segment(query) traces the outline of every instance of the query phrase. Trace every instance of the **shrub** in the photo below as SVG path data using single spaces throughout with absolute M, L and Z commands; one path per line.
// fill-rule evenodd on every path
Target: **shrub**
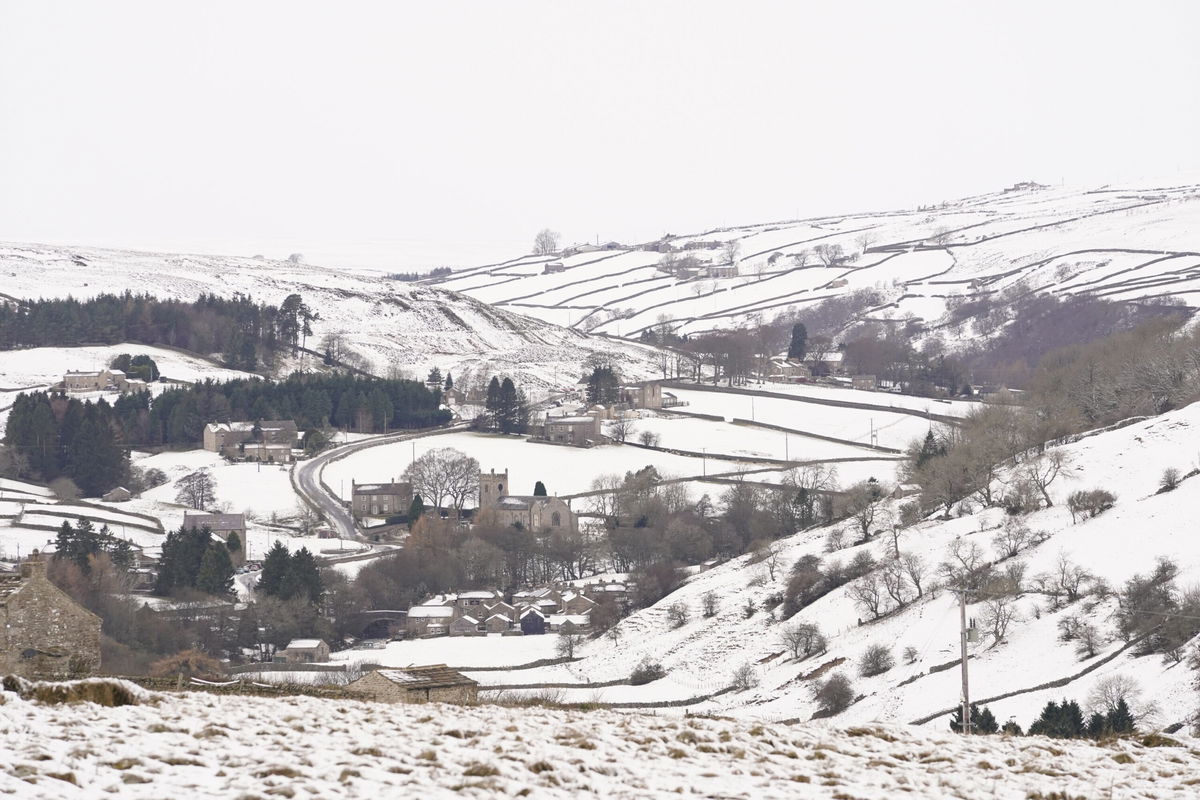
M 679 628 L 685 625 L 689 620 L 689 611 L 687 605 L 681 601 L 677 601 L 669 606 L 667 610 L 667 616 L 672 628 Z
M 1105 511 L 1112 507 L 1116 500 L 1116 496 L 1104 489 L 1094 489 L 1092 490 L 1076 490 L 1068 496 L 1067 505 L 1074 523 L 1078 517 L 1087 518 L 1095 518 Z
M 912 665 L 918 661 L 920 657 L 919 651 L 914 646 L 907 646 L 902 653 L 906 664 Z
M 854 691 L 851 681 L 842 672 L 835 672 L 824 681 L 814 687 L 813 696 L 823 715 L 829 716 L 843 712 L 854 700 Z
M 894 665 L 894 657 L 890 648 L 882 644 L 874 644 L 869 646 L 862 656 L 859 669 L 860 674 L 864 677 L 869 677 L 881 674 L 891 669 Z
M 666 672 L 661 663 L 651 661 L 647 658 L 641 661 L 633 670 L 630 675 L 630 683 L 635 686 L 647 684 L 665 677 Z
M 1181 476 L 1180 471 L 1174 467 L 1167 467 L 1163 472 L 1160 478 L 1160 484 L 1159 493 L 1172 491 L 1178 486 Z
M 748 599 L 743 607 L 743 612 L 744 618 L 749 619 L 757 612 L 758 608 L 753 599 Z
M 702 596 L 702 613 L 705 618 L 711 618 L 715 616 L 718 610 L 718 598 L 715 592 L 710 590 Z
M 732 678 L 732 685 L 735 691 L 746 691 L 759 685 L 759 680 L 756 669 L 752 663 L 748 662 L 738 667 L 734 672 Z
M 150 665 L 150 675 L 158 677 L 173 677 L 180 674 L 185 678 L 197 677 L 210 679 L 223 675 L 223 670 L 219 661 L 197 650 L 185 650 L 159 660 Z
M 797 623 L 796 625 L 784 628 L 780 634 L 781 641 L 791 652 L 794 659 L 806 658 L 815 653 L 822 652 L 826 649 L 827 643 L 818 626 L 812 623 Z
M 1019 479 L 1013 484 L 1011 489 L 1001 499 L 1001 504 L 1009 515 L 1015 516 L 1032 513 L 1041 507 L 1041 497 L 1036 486 L 1030 481 L 1026 479 Z

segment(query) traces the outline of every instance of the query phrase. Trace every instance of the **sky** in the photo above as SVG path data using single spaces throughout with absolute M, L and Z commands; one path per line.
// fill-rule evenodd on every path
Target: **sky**
M 1200 167 L 1200 51 L 1191 39 L 1200 27 L 1200 4 L 1193 2 L 728 2 L 219 2 L 193 3 L 0 0 L 0 240 L 275 256 L 301 251 L 309 262 L 388 268 L 497 261 L 529 250 L 536 231 L 549 226 L 569 242 L 612 239 L 634 242 L 728 225 L 928 204 L 999 189 L 1022 180 L 1087 186 L 1173 176 Z

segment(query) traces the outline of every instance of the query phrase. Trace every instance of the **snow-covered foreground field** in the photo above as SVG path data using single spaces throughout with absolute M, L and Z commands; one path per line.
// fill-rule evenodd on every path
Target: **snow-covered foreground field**
M 399 478 L 412 461 L 430 450 L 441 448 L 455 448 L 477 459 L 484 470 L 508 471 L 512 494 L 532 494 L 536 481 L 543 480 L 550 495 L 567 495 L 590 491 L 593 478 L 606 473 L 624 474 L 652 464 L 662 476 L 688 476 L 738 471 L 739 463 L 713 458 L 698 458 L 653 451 L 631 446 L 609 445 L 587 449 L 530 442 L 518 437 L 464 432 L 427 437 L 369 448 L 332 463 L 324 469 L 324 481 L 345 500 L 350 498 L 352 480 L 362 483 L 381 482 Z
M 565 711 L 491 706 L 391 705 L 297 697 L 278 699 L 186 693 L 145 698 L 140 704 L 111 708 L 88 703 L 50 706 L 19 700 L 9 693 L 0 704 L 0 793 L 17 798 L 242 798 L 272 796 L 336 798 L 389 797 L 675 797 L 923 799 L 1119 798 L 1123 800 L 1181 800 L 1195 798 L 1200 774 L 1200 744 L 1187 736 L 1160 748 L 1125 740 L 1103 745 L 1038 738 L 964 737 L 894 726 L 766 725 L 709 717 L 678 718 L 629 713 Z

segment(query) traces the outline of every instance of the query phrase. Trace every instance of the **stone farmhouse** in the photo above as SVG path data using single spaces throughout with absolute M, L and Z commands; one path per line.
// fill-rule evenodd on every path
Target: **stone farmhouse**
M 478 701 L 478 683 L 445 665 L 425 666 L 375 670 L 348 684 L 346 690 L 360 695 L 367 699 L 383 702 L 400 703 L 444 702 L 459 703 L 472 703 Z
M 564 531 L 577 532 L 579 520 L 567 502 L 556 497 L 525 495 L 512 495 L 508 493 L 509 483 L 508 472 L 496 473 L 494 469 L 488 473 L 481 473 L 479 479 L 479 505 L 477 517 L 482 521 L 489 520 L 501 526 L 516 526 L 531 531 Z
M 268 463 L 290 463 L 293 459 L 293 450 L 298 447 L 300 435 L 295 420 L 265 420 L 258 423 L 247 421 L 238 421 L 223 423 L 210 423 L 205 426 L 203 437 L 203 449 L 218 453 L 232 460 L 257 461 Z
M 19 574 L 0 576 L 0 674 L 15 674 L 31 678 L 64 678 L 94 673 L 100 667 L 100 618 L 84 608 L 53 584 L 47 576 L 47 563 L 36 550 L 21 566 Z
M 123 370 L 112 370 L 107 369 L 94 371 L 69 371 L 64 374 L 63 387 L 68 393 L 115 391 L 123 393 L 127 392 L 136 384 L 144 386 L 144 381 L 131 381 Z
M 358 519 L 365 517 L 386 517 L 407 513 L 412 502 L 413 492 L 411 482 L 370 483 L 359 484 L 352 481 L 352 515 Z
M 627 408 L 642 409 L 661 409 L 663 405 L 663 398 L 662 385 L 660 381 L 646 381 L 639 383 L 624 385 L 620 387 L 620 405 Z
M 548 416 L 533 430 L 533 438 L 559 444 L 564 444 L 579 447 L 589 447 L 602 443 L 601 415 L 597 414 L 568 416 Z

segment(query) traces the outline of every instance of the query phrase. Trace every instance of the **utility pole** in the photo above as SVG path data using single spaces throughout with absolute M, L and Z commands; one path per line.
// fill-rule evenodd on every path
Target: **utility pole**
M 962 725 L 961 730 L 964 735 L 969 735 L 971 731 L 968 670 L 968 655 L 967 651 L 968 637 L 968 632 L 966 612 L 966 588 L 965 584 L 958 591 L 960 618 L 961 668 L 962 688 L 961 696 L 962 700 L 961 712 L 962 716 Z

